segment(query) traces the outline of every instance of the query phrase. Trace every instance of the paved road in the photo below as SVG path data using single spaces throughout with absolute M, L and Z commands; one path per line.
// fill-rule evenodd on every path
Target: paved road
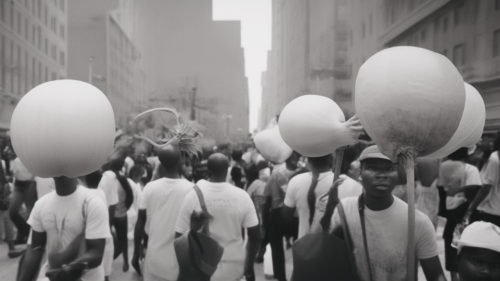
M 18 258 L 14 259 L 9 259 L 7 256 L 8 249 L 6 244 L 2 243 L 0 246 L 0 281 L 11 281 L 15 279 L 16 272 L 17 268 Z M 131 266 L 129 272 L 123 272 L 122 269 L 123 264 L 121 256 L 118 259 L 114 261 L 113 268 L 113 273 L 110 279 L 114 281 L 139 281 L 143 279 L 140 276 L 136 274 Z M 272 276 L 272 265 L 270 253 L 272 253 L 268 247 L 265 257 L 265 262 L 262 264 L 256 264 L 255 269 L 258 281 L 271 280 L 275 280 L 268 276 Z M 442 233 L 444 225 L 444 220 L 440 220 L 437 231 L 438 245 L 440 253 L 439 257 L 440 257 L 442 265 L 444 265 L 444 247 L 442 237 Z M 291 250 L 286 250 L 286 263 L 288 280 L 289 280 L 292 272 L 292 261 Z M 419 280 L 426 280 L 420 267 L 419 267 Z M 129 256 L 133 253 L 132 240 L 129 243 Z M 449 276 L 446 272 L 448 279 L 449 281 Z

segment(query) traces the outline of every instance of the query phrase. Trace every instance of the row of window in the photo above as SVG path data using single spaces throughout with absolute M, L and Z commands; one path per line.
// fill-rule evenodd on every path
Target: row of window
M 15 2 L 11 2 L 2 0 L 0 3 L 0 20 L 6 24 L 22 36 L 28 38 L 29 34 L 29 17 L 25 18 L 24 17 L 19 8 L 15 8 Z M 66 34 L 65 25 L 62 23 L 58 23 L 56 15 L 49 15 L 48 7 L 46 5 L 43 10 L 43 22 L 41 14 L 38 17 L 45 25 L 50 30 L 55 34 L 59 36 L 64 40 L 66 38 Z M 50 19 L 50 26 L 49 23 L 49 17 Z M 39 3 L 38 1 L 34 3 Z
M 47 81 L 58 79 L 57 72 L 45 65 L 35 57 L 31 56 L 29 51 L 24 49 L 20 46 L 9 40 L 4 36 L 0 36 L 0 87 L 6 92 L 20 95 L 24 94 L 37 85 Z

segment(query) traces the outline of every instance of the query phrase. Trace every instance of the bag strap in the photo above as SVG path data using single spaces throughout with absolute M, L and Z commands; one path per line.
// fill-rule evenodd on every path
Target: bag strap
M 201 208 L 203 212 L 209 215 L 204 198 L 203 194 L 198 186 L 195 184 L 193 187 L 196 193 L 200 203 Z M 207 235 L 209 235 L 209 225 L 208 221 L 206 221 L 203 227 L 203 228 L 202 232 Z
M 338 195 L 338 184 L 334 184 L 336 183 L 335 181 L 329 191 L 329 196 L 325 210 L 323 217 L 320 221 L 320 223 L 322 227 L 324 232 L 328 232 L 329 231 L 332 215 L 333 217 L 334 209 L 336 208 L 340 201 Z
M 341 202 L 338 202 L 337 209 L 338 210 L 344 236 L 349 255 L 348 255 L 351 266 L 352 272 L 354 277 L 356 277 L 356 280 L 360 280 L 356 268 L 356 264 L 355 259 L 353 253 L 353 246 L 352 241 L 348 227 L 345 212 L 343 206 Z
M 365 207 L 363 194 L 361 194 L 358 199 L 358 207 L 360 218 L 362 231 L 364 247 L 365 249 L 365 254 L 367 262 L 369 277 L 369 281 L 373 281 L 373 277 L 371 267 L 369 253 L 367 240 L 366 235 L 365 220 L 364 213 L 364 209 Z

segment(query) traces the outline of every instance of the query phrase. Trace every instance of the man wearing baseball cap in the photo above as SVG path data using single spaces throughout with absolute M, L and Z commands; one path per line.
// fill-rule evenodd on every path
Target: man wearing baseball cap
M 360 176 L 364 191 L 359 197 L 350 197 L 341 200 L 350 234 L 352 239 L 357 270 L 361 280 L 407 280 L 407 266 L 408 206 L 404 201 L 392 195 L 392 191 L 398 183 L 399 178 L 397 170 L 398 164 L 391 161 L 388 157 L 381 153 L 377 146 L 371 146 L 363 150 L 359 159 L 361 163 Z M 415 217 L 415 241 L 416 255 L 419 260 L 427 280 L 446 280 L 438 256 L 438 250 L 434 227 L 426 215 L 417 210 Z M 341 225 L 340 217 L 336 209 L 331 224 L 333 230 Z
M 500 280 L 500 228 L 492 223 L 481 221 L 473 223 L 465 228 L 460 238 L 454 246 L 458 249 L 457 264 L 458 272 L 460 281 L 482 280 L 487 281 Z

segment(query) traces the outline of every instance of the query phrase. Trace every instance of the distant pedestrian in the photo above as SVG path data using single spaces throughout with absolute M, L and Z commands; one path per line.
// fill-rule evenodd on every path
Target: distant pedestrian
M 162 149 L 159 155 L 159 160 L 164 169 L 164 176 L 156 180 L 149 182 L 144 188 L 139 206 L 138 219 L 135 229 L 134 240 L 134 254 L 132 260 L 132 265 L 137 271 L 143 275 L 145 281 L 177 280 L 179 272 L 179 268 L 174 248 L 175 231 L 174 230 L 181 205 L 186 195 L 193 190 L 193 184 L 180 176 L 180 168 L 182 164 L 182 158 L 181 151 L 175 146 L 170 145 Z M 142 242 L 146 233 L 148 236 L 147 248 L 144 267 L 144 271 L 142 273 L 139 265 L 139 261 L 142 255 Z
M 23 203 L 25 203 L 29 211 L 33 206 L 28 203 L 29 194 L 31 183 L 34 177 L 26 168 L 18 157 L 17 157 L 10 163 L 10 167 L 13 174 L 14 180 L 14 191 L 12 195 L 12 199 L 9 211 L 11 219 L 18 231 L 16 241 L 15 239 L 15 244 L 25 244 L 27 241 L 30 229 L 30 227 L 27 223 L 25 219 L 20 213 Z
M 260 243 L 260 229 L 258 219 L 254 205 L 249 195 L 244 191 L 226 182 L 229 163 L 228 159 L 219 152 L 208 157 L 207 165 L 210 176 L 209 181 L 201 180 L 197 183 L 203 195 L 208 211 L 214 218 L 210 222 L 210 236 L 225 248 L 222 259 L 210 281 L 231 281 L 240 280 L 245 274 L 246 280 L 255 281 L 254 262 Z M 200 202 L 196 193 L 193 189 L 184 199 L 175 228 L 177 238 L 190 229 L 190 218 L 193 211 L 201 212 Z M 241 227 L 248 229 L 248 244 L 245 252 L 245 244 L 241 234 Z

